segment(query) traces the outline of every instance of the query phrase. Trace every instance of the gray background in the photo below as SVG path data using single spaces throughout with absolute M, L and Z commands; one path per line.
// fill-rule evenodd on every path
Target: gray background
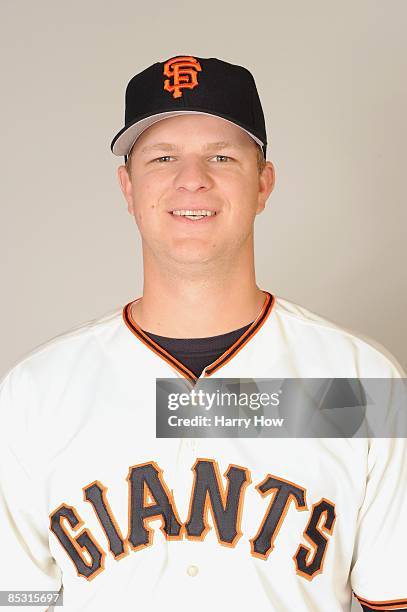
M 1 259 L 2 297 L 0 375 L 35 346 L 79 324 L 117 308 L 141 294 L 142 285 L 140 240 L 117 183 L 116 168 L 124 160 L 111 155 L 109 143 L 123 123 L 125 86 L 131 77 L 150 64 L 183 53 L 204 57 L 212 56 L 246 66 L 253 72 L 264 107 L 269 137 L 268 157 L 276 166 L 276 186 L 264 211 L 256 220 L 257 285 L 382 343 L 407 368 L 406 313 L 406 142 L 407 4 L 405 0 L 285 1 L 236 2 L 207 0 L 197 4 L 177 1 L 154 3 L 129 1 L 102 3 L 95 0 L 67 2 L 2 0 L 0 9 L 2 94 L 1 99 Z

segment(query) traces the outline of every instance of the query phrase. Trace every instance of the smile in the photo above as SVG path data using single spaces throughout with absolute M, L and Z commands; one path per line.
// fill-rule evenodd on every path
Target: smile
M 174 216 L 179 217 L 186 218 L 190 220 L 195 221 L 200 220 L 204 218 L 215 216 L 217 212 L 204 209 L 195 210 L 181 209 L 173 210 L 171 214 Z

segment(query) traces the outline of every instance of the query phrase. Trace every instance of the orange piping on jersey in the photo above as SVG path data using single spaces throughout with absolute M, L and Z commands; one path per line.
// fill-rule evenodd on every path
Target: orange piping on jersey
M 186 378 L 196 383 L 197 378 L 194 373 L 167 351 L 147 335 L 143 331 L 133 319 L 131 316 L 131 311 L 130 309 L 132 302 L 129 302 L 123 309 L 123 318 L 125 323 L 132 333 L 138 337 L 146 346 L 157 354 L 168 363 L 175 368 Z M 138 302 L 141 298 L 134 299 L 134 303 Z
M 265 322 L 269 315 L 275 303 L 275 297 L 267 291 L 262 290 L 266 297 L 260 313 L 247 330 L 237 339 L 235 343 L 214 362 L 205 369 L 205 377 L 209 377 L 234 357 L 258 331 Z M 131 305 L 141 300 L 141 296 L 135 300 L 125 305 L 122 312 L 123 320 L 130 331 L 150 349 L 158 355 L 170 365 L 179 371 L 185 378 L 194 383 L 198 380 L 195 374 L 182 363 L 147 335 L 132 318 L 131 313 Z
M 401 608 L 407 607 L 407 598 L 402 599 L 375 601 L 368 600 L 359 596 L 355 592 L 354 594 L 359 602 L 364 604 L 375 610 L 398 610 Z
M 358 599 L 359 602 L 364 605 L 368 605 L 370 610 L 379 610 L 390 611 L 392 610 L 401 612 L 406 609 L 405 607 L 401 608 L 400 609 L 400 604 L 390 605 L 386 605 L 386 607 L 382 607 L 382 606 L 378 607 L 377 605 L 365 603 L 365 602 Z M 403 604 L 406 605 L 407 601 L 407 600 L 401 600 L 405 603 Z
M 232 359 L 247 343 L 259 330 L 268 317 L 275 303 L 275 297 L 266 291 L 262 291 L 266 294 L 266 298 L 262 308 L 258 316 L 249 328 L 238 338 L 234 344 L 213 363 L 205 369 L 205 377 L 209 377 L 216 371 Z

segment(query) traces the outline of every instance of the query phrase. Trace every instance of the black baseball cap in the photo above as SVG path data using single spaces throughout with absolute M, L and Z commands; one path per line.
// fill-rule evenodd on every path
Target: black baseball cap
M 253 75 L 244 67 L 226 62 L 216 58 L 203 58 L 187 55 L 178 55 L 161 62 L 157 62 L 134 76 L 127 85 L 125 95 L 125 125 L 115 136 L 111 143 L 111 150 L 116 156 L 124 155 L 126 161 L 133 145 L 142 132 L 157 121 L 180 114 L 194 113 L 214 115 L 236 124 L 252 137 L 261 148 L 266 159 L 267 138 L 264 115 Z

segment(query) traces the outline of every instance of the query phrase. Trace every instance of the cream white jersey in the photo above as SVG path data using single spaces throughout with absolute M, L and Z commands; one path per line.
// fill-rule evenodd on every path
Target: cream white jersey
M 130 316 L 130 304 L 51 339 L 24 357 L 3 377 L 0 389 L 0 590 L 63 590 L 64 612 L 170 610 L 199 612 L 210 609 L 265 612 L 350 612 L 353 595 L 374 610 L 407 609 L 407 443 L 405 438 L 292 438 L 282 439 L 156 438 L 156 378 L 195 378 L 188 368 L 147 336 Z M 264 306 L 242 338 L 202 372 L 201 377 L 295 378 L 299 377 L 404 378 L 405 374 L 393 356 L 372 341 L 339 326 L 298 305 L 265 291 Z M 48 605 L 22 608 L 46 611 Z

